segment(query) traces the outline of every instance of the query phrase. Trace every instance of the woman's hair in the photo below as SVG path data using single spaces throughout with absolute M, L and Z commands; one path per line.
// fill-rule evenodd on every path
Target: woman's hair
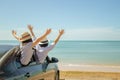
M 29 39 L 25 41 L 22 41 L 22 43 L 34 42 L 31 40 L 33 39 Z

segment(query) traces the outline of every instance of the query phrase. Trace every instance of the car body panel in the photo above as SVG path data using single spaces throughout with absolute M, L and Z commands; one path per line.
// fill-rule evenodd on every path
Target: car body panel
M 43 80 L 41 79 L 48 80 L 54 80 L 56 72 L 55 70 L 49 70 L 49 71 L 41 73 L 37 73 L 39 74 L 33 76 L 27 79 L 30 80 L 41 80 L 39 79 Z
M 0 79 L 2 79 L 2 78 L 6 80 L 28 80 L 26 79 L 31 80 L 35 79 L 39 80 L 46 79 L 43 77 L 47 77 L 44 75 L 51 76 L 52 76 L 51 79 L 48 80 L 55 80 L 52 78 L 55 78 L 55 74 L 59 71 L 56 63 L 52 62 L 51 63 L 46 60 L 44 63 L 40 64 L 36 64 L 36 62 L 32 62 L 27 66 L 23 66 L 25 67 L 21 66 L 21 64 L 20 63 L 16 61 L 16 55 L 19 51 L 20 50 L 19 46 L 17 46 L 7 51 L 2 57 L 1 59 L 0 57 L 0 73 L 1 71 L 0 75 Z M 48 78 L 49 77 L 45 78 L 48 79 Z

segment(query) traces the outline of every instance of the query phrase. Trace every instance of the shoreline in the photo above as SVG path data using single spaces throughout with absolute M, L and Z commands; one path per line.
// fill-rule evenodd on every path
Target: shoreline
M 77 65 L 79 64 L 58 64 L 60 72 L 60 80 L 120 80 L 120 66 L 110 65 L 95 65 L 81 64 Z
M 94 65 L 80 64 L 81 65 L 75 64 L 59 64 L 58 62 L 59 70 L 62 71 L 79 71 L 92 72 L 111 72 L 120 73 L 120 66 L 110 65 Z

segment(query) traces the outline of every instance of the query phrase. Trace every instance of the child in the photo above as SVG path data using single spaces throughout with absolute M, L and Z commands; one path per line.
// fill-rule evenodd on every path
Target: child
M 48 44 L 49 42 L 45 36 L 44 38 L 40 43 L 35 46 L 37 51 L 36 50 L 37 54 L 39 63 L 43 63 L 47 56 L 49 51 L 51 51 L 57 43 L 62 35 L 63 35 L 64 31 L 65 30 L 59 30 L 59 34 L 55 40 L 49 45 Z M 33 31 L 33 27 L 30 25 L 29 24 L 28 28 L 30 31 L 32 35 L 34 41 L 35 39 L 36 41 L 36 38 Z

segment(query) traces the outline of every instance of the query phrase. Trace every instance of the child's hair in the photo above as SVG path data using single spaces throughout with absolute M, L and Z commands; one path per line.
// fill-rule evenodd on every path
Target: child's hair
M 33 39 L 29 39 L 27 40 L 21 42 L 23 43 L 34 42 L 31 40 Z
M 47 47 L 48 45 L 48 43 L 44 44 L 39 44 L 41 48 L 42 47 Z

